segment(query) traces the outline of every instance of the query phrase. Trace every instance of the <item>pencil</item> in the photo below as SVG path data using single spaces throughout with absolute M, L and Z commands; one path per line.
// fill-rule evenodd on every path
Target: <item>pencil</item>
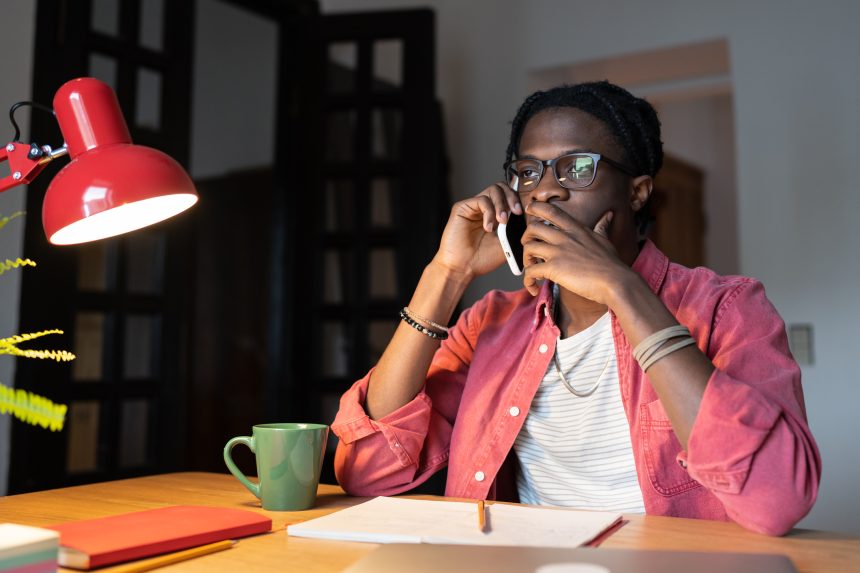
M 221 541 L 151 558 L 119 566 L 106 570 L 110 573 L 137 573 L 154 569 L 207 554 L 216 552 L 231 548 L 236 542 L 232 540 Z
M 478 503 L 478 517 L 479 531 L 484 532 L 485 530 L 486 523 L 485 508 L 485 504 L 484 500 L 478 500 L 477 505 Z

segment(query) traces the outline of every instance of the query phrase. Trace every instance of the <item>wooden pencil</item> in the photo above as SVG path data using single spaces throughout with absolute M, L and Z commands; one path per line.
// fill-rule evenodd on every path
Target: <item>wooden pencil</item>
M 478 500 L 477 505 L 478 503 L 478 515 L 479 531 L 484 532 L 485 530 L 486 523 L 485 508 L 485 504 L 484 500 Z
M 231 548 L 236 542 L 233 540 L 225 540 L 167 554 L 122 565 L 105 570 L 105 573 L 137 573 L 150 570 L 211 553 L 220 551 Z

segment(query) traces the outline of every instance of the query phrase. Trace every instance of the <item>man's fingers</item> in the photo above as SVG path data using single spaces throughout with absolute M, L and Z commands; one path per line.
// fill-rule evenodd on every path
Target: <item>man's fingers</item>
M 502 182 L 498 182 L 486 188 L 481 194 L 489 198 L 493 204 L 494 212 L 493 218 L 500 223 L 507 223 L 511 213 L 522 214 L 522 207 L 519 201 L 518 195 L 506 184 Z
M 531 257 L 531 263 L 527 265 L 524 270 L 523 285 L 532 296 L 539 294 L 542 282 L 546 278 L 544 275 L 544 271 L 546 267 L 546 263 L 542 260 Z
M 532 201 L 526 208 L 526 212 L 534 217 L 538 217 L 550 223 L 557 228 L 566 232 L 574 232 L 584 227 L 572 217 L 572 216 L 553 204 L 541 201 Z
M 594 232 L 608 239 L 609 235 L 609 229 L 611 222 L 613 218 L 613 211 L 607 211 L 594 226 Z
M 496 225 L 496 218 L 495 209 L 491 207 L 492 208 L 483 210 L 483 227 L 486 232 L 491 233 L 495 229 Z
M 558 255 L 558 248 L 549 243 L 541 241 L 530 241 L 524 243 L 524 260 L 527 261 L 527 265 L 536 263 L 537 262 L 544 262 L 553 258 Z
M 454 212 L 458 215 L 466 219 L 473 221 L 481 220 L 481 224 L 485 231 L 491 232 L 495 229 L 496 214 L 496 210 L 492 199 L 486 194 L 480 194 L 469 199 L 458 202 L 454 207 Z

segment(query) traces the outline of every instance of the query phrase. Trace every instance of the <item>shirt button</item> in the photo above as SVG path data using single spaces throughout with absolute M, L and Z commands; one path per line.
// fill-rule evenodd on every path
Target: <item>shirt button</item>
M 480 482 L 484 481 L 485 477 L 485 473 L 481 471 L 477 471 L 474 476 L 476 481 Z
M 679 459 L 678 462 L 681 467 L 685 469 L 687 468 L 687 464 L 683 459 Z
M 512 406 L 509 410 L 509 414 L 514 417 L 518 416 L 520 412 L 519 408 L 515 406 Z
M 539 351 L 541 354 L 545 354 L 547 352 L 548 348 L 549 347 L 545 344 L 541 344 L 539 347 Z

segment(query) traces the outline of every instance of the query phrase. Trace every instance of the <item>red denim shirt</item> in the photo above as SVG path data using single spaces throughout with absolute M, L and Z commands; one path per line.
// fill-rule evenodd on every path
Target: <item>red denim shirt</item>
M 648 241 L 632 266 L 683 326 L 688 326 L 699 347 L 715 364 L 689 438 L 687 451 L 683 451 L 664 409 L 648 379 L 634 359 L 629 344 L 614 315 L 612 321 L 623 405 L 629 422 L 634 458 L 647 514 L 735 521 L 752 530 L 779 536 L 787 531 L 811 509 L 818 492 L 821 461 L 807 423 L 799 370 L 788 349 L 784 325 L 758 281 L 743 277 L 722 277 L 705 268 L 690 269 L 672 263 Z M 446 496 L 499 499 L 515 489 L 513 444 L 553 354 L 559 330 L 552 320 L 550 285 L 545 283 L 536 299 L 523 290 L 511 292 L 492 291 L 462 314 L 432 361 L 424 388 L 412 401 L 376 422 L 363 410 L 370 372 L 343 395 L 332 429 L 340 439 L 335 460 L 336 477 L 347 492 L 362 496 L 399 494 L 419 484 L 448 464 Z

